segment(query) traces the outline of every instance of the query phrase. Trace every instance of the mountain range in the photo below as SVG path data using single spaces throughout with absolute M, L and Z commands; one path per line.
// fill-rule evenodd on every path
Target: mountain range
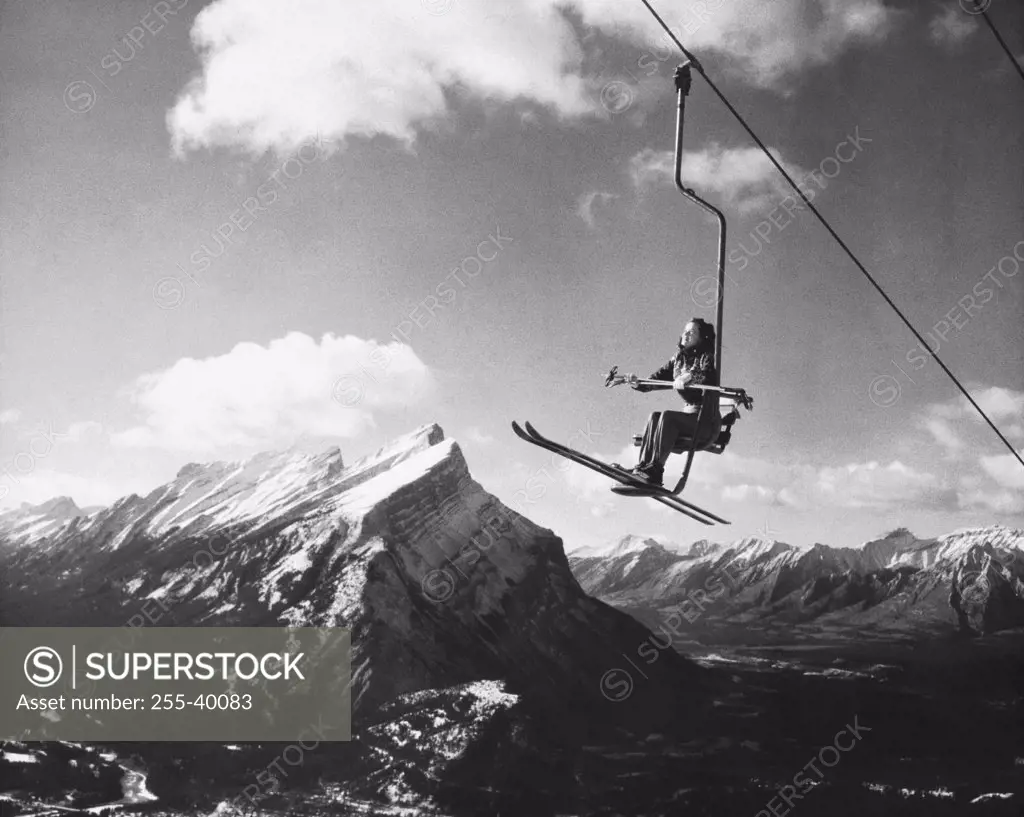
M 831 814 L 863 813 L 884 803 L 890 813 L 939 815 L 997 791 L 972 813 L 1001 815 L 1013 748 L 991 736 L 1014 693 L 998 685 L 1012 642 L 968 658 L 943 648 L 938 657 L 959 669 L 965 660 L 987 662 L 983 672 L 942 676 L 908 667 L 913 684 L 877 686 L 877 671 L 836 671 L 837 641 L 820 641 L 814 658 L 716 662 L 690 646 L 829 638 L 928 638 L 946 632 L 999 633 L 1021 620 L 1021 532 L 992 527 L 922 541 L 903 531 L 855 549 L 816 546 L 806 551 L 757 536 L 728 545 L 701 540 L 686 548 L 635 536 L 567 557 L 560 537 L 508 508 L 473 479 L 460 448 L 429 424 L 350 464 L 336 447 L 320 454 L 263 453 L 238 462 L 191 463 L 147 496 L 129 495 L 107 507 L 82 509 L 66 496 L 0 513 L 0 622 L 5 626 L 344 626 L 352 631 L 352 742 L 323 744 L 280 774 L 280 744 L 153 743 L 82 745 L 56 739 L 0 744 L 0 777 L 13 781 L 0 796 L 0 815 L 108 805 L 177 815 L 298 814 L 480 815 L 755 814 L 820 746 L 822 717 L 838 724 L 858 713 L 888 725 L 883 752 L 861 752 L 840 779 L 812 797 Z M 962 780 L 960 799 L 946 804 L 931 759 L 914 768 L 894 767 L 890 757 L 926 757 L 936 745 L 975 740 L 970 764 L 957 759 L 942 766 L 942 780 Z M 925 799 L 907 804 L 897 784 Z M 980 702 L 957 715 L 953 700 Z M 939 700 L 943 717 L 931 724 Z
M 699 540 L 686 549 L 650 538 L 628 536 L 600 550 L 583 548 L 570 554 L 570 566 L 587 592 L 652 624 L 651 612 L 662 616 L 673 609 L 704 630 L 742 627 L 750 638 L 774 639 L 845 627 L 862 635 L 938 634 L 951 631 L 982 635 L 1024 626 L 1024 531 L 994 526 L 957 531 L 937 538 L 919 539 L 903 528 L 857 548 L 836 548 L 821 544 L 803 550 L 766 537 L 749 537 L 728 545 Z

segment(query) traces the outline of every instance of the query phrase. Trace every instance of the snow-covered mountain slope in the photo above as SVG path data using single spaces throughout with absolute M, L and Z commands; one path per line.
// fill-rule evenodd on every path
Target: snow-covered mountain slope
M 997 526 L 994 527 L 962 529 L 935 539 L 918 542 L 912 547 L 903 549 L 890 561 L 889 566 L 906 565 L 922 568 L 928 568 L 942 564 L 951 564 L 967 555 L 970 550 L 977 546 L 990 546 L 994 549 L 1007 555 L 1024 550 L 1024 531 Z
M 0 613 L 5 624 L 40 626 L 73 622 L 120 626 L 142 604 L 164 611 L 158 624 L 347 626 L 352 630 L 353 705 L 357 715 L 405 693 L 489 679 L 506 681 L 512 691 L 608 707 L 599 680 L 622 652 L 632 652 L 649 634 L 631 618 L 585 595 L 570 571 L 559 537 L 507 508 L 472 479 L 458 445 L 433 424 L 397 440 L 375 454 L 345 467 L 337 449 L 321 455 L 263 454 L 240 463 L 191 464 L 181 469 L 175 480 L 144 497 L 130 496 L 86 517 L 67 513 L 42 535 L 30 536 L 19 527 L 0 535 L 0 567 L 5 584 Z M 675 653 L 663 656 L 663 670 L 642 695 L 617 705 L 613 719 L 666 718 L 680 707 L 698 704 L 677 694 L 678 685 L 701 671 Z
M 49 507 L 56 503 L 74 506 L 66 497 L 21 512 L 68 524 L 62 527 L 46 529 L 47 538 L 57 542 L 61 536 L 83 534 L 102 539 L 104 549 L 115 550 L 133 536 L 161 537 L 166 545 L 186 536 L 213 536 L 226 530 L 254 532 L 263 524 L 302 514 L 309 508 L 371 478 L 443 441 L 443 434 L 437 425 L 418 430 L 346 468 L 337 446 L 319 455 L 304 455 L 293 452 L 265 452 L 239 462 L 190 463 L 179 470 L 175 480 L 141 498 L 134 494 L 86 517 L 81 512 L 58 515 Z M 4 530 L 4 516 L 0 516 L 0 530 L 10 544 L 32 543 L 35 548 L 42 546 L 40 531 Z M 119 536 L 106 537 L 100 531 L 117 528 Z
M 854 548 L 834 548 L 819 544 L 803 551 L 770 539 L 750 536 L 731 545 L 714 547 L 703 540 L 694 544 L 691 556 L 670 553 L 655 543 L 634 543 L 627 554 L 610 551 L 604 557 L 571 558 L 571 567 L 585 589 L 614 605 L 631 610 L 663 610 L 693 599 L 713 585 L 724 602 L 708 608 L 706 621 L 741 622 L 760 621 L 846 623 L 851 625 L 901 628 L 944 624 L 980 634 L 1024 625 L 1024 532 L 999 526 L 958 531 L 936 539 L 918 540 L 905 531 Z
M 580 551 L 574 551 L 570 557 L 573 572 L 588 592 L 616 606 L 627 607 L 647 604 L 651 598 L 663 599 L 675 597 L 687 587 L 693 574 L 718 552 L 719 548 L 697 542 L 687 555 L 671 550 L 653 539 L 627 536 L 605 548 L 596 551 L 602 555 L 580 556 Z
M 685 555 L 700 543 L 696 543 L 688 547 L 680 545 L 666 537 L 658 535 L 650 535 L 644 536 L 631 534 L 603 544 L 594 544 L 567 548 L 566 553 L 569 558 L 607 557 L 611 555 L 620 555 L 627 552 L 637 552 L 649 546 L 654 545 L 661 547 L 670 552 Z
M 53 534 L 65 527 L 65 523 L 88 515 L 68 497 L 58 497 L 34 506 L 23 502 L 19 508 L 0 512 L 0 541 L 12 543 L 36 541 L 40 538 Z

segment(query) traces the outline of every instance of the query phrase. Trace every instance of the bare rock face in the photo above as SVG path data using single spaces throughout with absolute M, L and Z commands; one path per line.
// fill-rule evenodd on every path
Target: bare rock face
M 956 614 L 960 629 L 981 635 L 1024 625 L 1024 566 L 1020 557 L 1008 563 L 1001 562 L 991 543 L 973 545 L 957 563 L 951 576 L 949 602 Z
M 337 448 L 317 456 L 268 452 L 241 462 L 187 465 L 172 482 L 142 498 L 132 495 L 88 516 L 71 516 L 51 525 L 40 538 L 22 529 L 0 536 L 0 563 L 7 586 L 0 608 L 3 623 L 40 625 L 89 622 L 98 626 L 120 626 L 143 605 L 163 611 L 157 626 L 345 626 L 352 630 L 353 705 L 355 722 L 397 696 L 485 680 L 503 681 L 510 694 L 523 694 L 563 711 L 600 707 L 600 721 L 643 728 L 667 722 L 701 705 L 688 683 L 701 672 L 672 650 L 662 654 L 641 695 L 613 701 L 604 694 L 602 678 L 651 634 L 632 619 L 585 594 L 570 571 L 559 537 L 507 508 L 472 479 L 459 446 L 431 424 L 346 467 Z M 57 593 L 70 601 L 60 608 L 46 602 Z

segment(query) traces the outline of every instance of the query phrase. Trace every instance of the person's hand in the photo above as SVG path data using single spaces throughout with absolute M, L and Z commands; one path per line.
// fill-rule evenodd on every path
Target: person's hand
M 690 379 L 689 375 L 684 374 L 677 378 L 673 382 L 673 388 L 679 390 L 684 388 L 689 384 Z

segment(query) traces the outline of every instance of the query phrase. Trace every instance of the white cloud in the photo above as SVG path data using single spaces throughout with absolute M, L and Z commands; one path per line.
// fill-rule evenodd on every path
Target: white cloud
M 181 93 L 167 120 L 177 151 L 222 145 L 240 146 L 259 154 L 268 149 L 289 153 L 318 133 L 331 142 L 354 136 L 387 135 L 411 144 L 418 128 L 435 127 L 447 113 L 451 92 L 482 100 L 534 103 L 566 118 L 601 113 L 594 92 L 596 77 L 583 76 L 584 49 L 567 14 L 579 15 L 584 24 L 646 50 L 663 45 L 664 35 L 641 4 L 610 0 L 509 0 L 499 13 L 485 3 L 458 0 L 431 2 L 394 0 L 215 0 L 196 16 L 191 35 L 203 68 Z M 895 13 L 880 0 L 713 0 L 703 3 L 661 4 L 666 19 L 697 52 L 715 51 L 728 57 L 725 68 L 760 86 L 778 85 L 805 68 L 829 62 L 853 44 L 878 42 L 892 29 Z
M 841 508 L 872 508 L 879 509 L 917 504 L 929 504 L 943 487 L 937 477 L 895 461 L 885 464 L 874 461 L 837 466 L 789 465 L 780 462 L 749 458 L 727 452 L 719 456 L 695 460 L 693 479 L 701 484 L 720 488 L 723 500 L 749 505 L 784 506 L 804 510 L 826 507 Z
M 932 435 L 936 442 L 945 448 L 947 452 L 951 454 L 961 450 L 964 446 L 964 442 L 956 433 L 944 419 L 934 418 L 926 418 L 921 421 L 922 426 Z
M 1002 487 L 1020 491 L 1024 491 L 1024 468 L 1017 459 L 1009 454 L 990 456 L 980 456 L 979 461 L 983 471 Z M 1024 457 L 1024 448 L 1017 452 Z
M 1002 387 L 993 386 L 968 388 L 971 397 L 993 421 L 1010 420 L 1024 420 L 1024 393 Z M 983 422 L 976 410 L 962 394 L 948 401 L 929 405 L 925 410 L 928 415 L 950 420 L 971 419 L 979 423 Z
M 553 468 L 560 472 L 568 493 L 573 496 L 577 503 L 582 502 L 589 505 L 591 514 L 598 517 L 606 516 L 611 512 L 618 497 L 609 490 L 616 482 L 588 468 L 561 458 L 555 458 Z M 618 454 L 605 454 L 598 452 L 586 451 L 589 455 L 608 463 L 616 462 L 630 469 L 636 462 L 638 448 L 628 444 L 622 448 Z M 662 507 L 659 503 L 651 503 Z
M 777 504 L 778 498 L 775 491 L 762 485 L 754 485 L 743 483 L 738 485 L 728 486 L 722 490 L 722 498 L 729 501 L 742 502 L 756 502 L 760 504 Z
M 1024 392 L 998 387 L 991 387 L 984 389 L 973 391 L 972 396 L 981 407 L 993 420 L 1014 419 L 1024 420 Z M 973 408 L 969 408 L 966 399 L 961 398 L 961 404 L 965 411 L 974 412 Z
M 1000 514 L 1014 515 L 1024 513 L 1024 494 L 1007 490 L 993 490 L 961 490 L 958 494 L 958 500 L 960 507 L 965 509 L 980 508 Z
M 582 79 L 574 70 L 582 56 L 571 27 L 554 2 L 525 2 L 502 21 L 482 3 L 455 0 L 445 14 L 430 14 L 431 3 L 405 0 L 216 0 L 197 15 L 192 32 L 193 43 L 202 54 L 204 71 L 181 95 L 168 118 L 176 149 L 239 143 L 259 154 L 271 147 L 290 152 L 318 132 L 327 140 L 383 134 L 411 144 L 417 127 L 428 127 L 447 112 L 446 93 L 458 86 L 477 97 L 507 102 L 526 98 L 566 115 L 582 115 L 595 108 Z
M 495 437 L 482 431 L 477 426 L 472 426 L 466 430 L 466 436 L 469 441 L 479 445 L 489 445 L 495 441 Z
M 1012 454 L 993 455 L 978 455 L 977 459 L 960 457 L 961 462 L 957 500 L 961 508 L 982 508 L 999 513 L 1024 513 L 1024 468 Z M 969 431 L 976 435 L 985 434 L 983 445 L 993 444 L 995 439 L 976 410 L 964 396 L 959 395 L 949 401 L 928 405 L 918 421 L 951 454 L 964 452 L 968 448 L 961 435 Z M 968 388 L 972 398 L 1001 430 L 1010 437 L 1019 438 L 1024 430 L 1024 392 L 1000 387 L 975 387 Z M 969 466 L 974 469 L 971 473 L 965 470 Z M 958 424 L 955 431 L 952 424 Z M 1018 452 L 1024 457 L 1024 450 Z
M 693 188 L 702 197 L 711 192 L 721 195 L 727 205 L 744 213 L 770 209 L 787 195 L 789 188 L 782 177 L 761 150 L 755 147 L 723 148 L 716 143 L 703 150 L 684 153 L 681 165 L 681 174 L 684 185 Z M 674 184 L 674 156 L 672 152 L 645 149 L 631 159 L 630 170 L 634 185 L 640 189 L 652 184 Z M 779 152 L 771 148 L 773 155 L 793 177 L 798 179 L 806 176 L 806 172 L 797 166 L 783 161 Z
M 264 346 L 242 342 L 225 354 L 200 360 L 183 358 L 165 370 L 140 376 L 130 391 L 131 398 L 146 417 L 141 425 L 110 435 L 115 444 L 133 447 L 154 447 L 180 451 L 208 452 L 232 446 L 263 447 L 290 445 L 301 435 L 353 437 L 374 427 L 374 412 L 406 407 L 424 395 L 433 382 L 429 370 L 409 347 L 395 342 L 386 346 L 353 336 L 324 335 L 319 343 L 305 334 L 293 332 Z
M 617 197 L 617 195 L 608 192 L 600 191 L 591 191 L 581 195 L 578 199 L 576 213 L 587 225 L 589 229 L 594 229 L 595 223 L 593 208 L 595 200 L 603 204 Z
M 941 488 L 939 479 L 931 474 L 917 470 L 895 460 L 886 465 L 875 461 L 851 464 L 840 467 L 825 467 L 818 470 L 808 492 L 813 497 L 827 500 L 829 504 L 845 507 L 879 508 L 898 507 L 925 502 Z
M 944 10 L 933 17 L 929 24 L 929 36 L 933 44 L 952 50 L 958 48 L 972 34 L 977 30 L 977 24 L 973 18 L 965 13 L 959 4 L 950 3 Z
M 20 410 L 16 409 L 8 409 L 0 413 L 0 425 L 14 424 L 19 421 L 21 414 Z
M 97 436 L 103 434 L 103 426 L 99 422 L 93 421 L 81 421 L 70 424 L 63 435 L 57 435 L 66 437 L 69 442 L 79 442 L 93 435 Z
M 671 30 L 690 50 L 700 56 L 708 50 L 727 57 L 730 69 L 758 86 L 776 86 L 801 70 L 830 62 L 852 45 L 878 43 L 893 31 L 899 14 L 882 0 L 774 0 L 770 4 L 759 0 L 665 0 L 655 6 Z M 642 3 L 625 3 L 620 0 L 575 0 L 563 4 L 581 15 L 584 23 L 644 47 L 676 49 Z
M 954 430 L 953 423 L 959 424 L 962 431 L 980 429 L 984 421 L 977 411 L 963 395 L 958 396 L 945 402 L 928 405 L 917 421 L 920 426 L 930 432 L 936 441 L 953 454 L 966 447 L 960 433 Z M 1001 387 L 975 387 L 969 389 L 972 398 L 1007 437 L 1018 438 L 1024 436 L 1024 393 Z M 963 427 L 964 421 L 970 421 L 970 426 Z M 985 427 L 985 435 L 990 434 Z

